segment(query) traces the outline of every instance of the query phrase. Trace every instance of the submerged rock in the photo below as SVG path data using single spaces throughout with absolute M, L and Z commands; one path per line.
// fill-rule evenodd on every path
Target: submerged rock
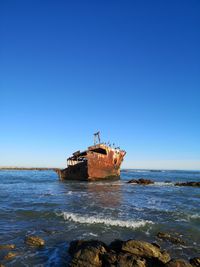
M 200 182 L 185 182 L 181 183 L 175 183 L 175 186 L 187 186 L 200 187 Z
M 18 254 L 17 253 L 9 252 L 6 256 L 5 254 L 4 260 L 9 260 L 17 256 Z
M 29 236 L 25 239 L 25 243 L 30 246 L 34 246 L 38 247 L 43 246 L 45 245 L 45 241 L 41 238 L 37 236 Z
M 172 259 L 172 260 L 168 262 L 165 266 L 166 267 L 192 267 L 192 265 L 188 262 L 182 259 Z
M 174 236 L 172 236 L 168 233 L 162 232 L 158 232 L 157 235 L 157 237 L 163 240 L 166 240 L 174 244 L 179 244 L 184 245 L 185 243 L 183 240 L 178 237 Z
M 7 249 L 5 250 L 10 249 L 14 249 L 16 246 L 13 244 L 3 244 L 1 245 L 0 246 L 0 250 Z
M 200 267 L 200 257 L 197 257 L 190 259 L 190 264 L 194 267 Z
M 141 178 L 137 180 L 135 179 L 133 179 L 127 182 L 128 183 L 132 184 L 136 184 L 145 185 L 154 184 L 154 181 L 147 179 Z

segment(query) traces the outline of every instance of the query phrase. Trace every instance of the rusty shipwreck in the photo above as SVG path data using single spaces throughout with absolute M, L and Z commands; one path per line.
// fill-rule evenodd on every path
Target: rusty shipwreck
M 79 180 L 88 181 L 108 179 L 118 179 L 120 176 L 120 167 L 124 157 L 126 153 L 125 151 L 110 145 L 100 142 L 100 137 L 99 132 L 94 134 L 94 146 L 89 146 L 87 150 L 81 152 L 79 151 L 75 152 L 72 156 L 67 159 L 67 168 L 58 171 L 59 176 L 61 180 Z

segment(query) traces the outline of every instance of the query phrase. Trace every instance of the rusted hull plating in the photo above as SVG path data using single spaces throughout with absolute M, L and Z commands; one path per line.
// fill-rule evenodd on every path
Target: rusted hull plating
M 103 149 L 107 150 L 106 151 L 106 154 L 98 153 L 95 151 L 100 148 L 96 147 L 98 146 L 94 146 L 89 148 L 86 152 L 85 161 L 74 165 L 68 166 L 66 169 L 60 170 L 58 172 L 60 179 L 65 180 L 85 180 L 89 181 L 107 179 L 119 179 L 120 177 L 120 167 L 124 157 L 126 153 L 124 151 L 112 149 L 108 147 L 104 146 Z M 102 149 L 102 145 L 101 148 Z

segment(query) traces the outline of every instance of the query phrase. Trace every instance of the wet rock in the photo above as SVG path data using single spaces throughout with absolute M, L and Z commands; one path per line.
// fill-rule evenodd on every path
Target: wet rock
M 4 260 L 8 260 L 12 259 L 17 256 L 17 253 L 9 252 L 6 256 L 5 254 Z
M 194 267 L 200 267 L 200 257 L 197 257 L 190 259 L 190 264 Z
M 117 267 L 144 267 L 148 266 L 146 264 L 146 260 L 131 254 L 127 253 L 123 254 L 122 253 L 118 255 L 118 258 Z
M 112 251 L 105 253 L 102 257 L 102 266 L 105 267 L 116 267 L 114 266 L 121 267 L 146 267 L 146 260 L 129 253 L 117 253 L 113 251 Z
M 161 248 L 160 245 L 154 242 L 152 243 L 150 243 L 160 249 Z
M 0 245 L 0 250 L 6 249 L 4 250 L 10 249 L 14 249 L 16 246 L 13 244 L 4 244 Z
M 170 260 L 170 256 L 167 252 L 163 251 L 162 251 L 156 246 L 147 242 L 143 241 L 131 240 L 127 240 L 129 241 L 123 242 L 122 247 L 122 251 L 127 252 L 140 257 L 147 258 L 152 258 L 156 259 L 160 262 L 162 263 L 166 263 Z
M 145 185 L 154 184 L 154 181 L 148 179 L 144 179 L 143 178 L 136 180 L 137 179 L 133 179 L 127 182 L 127 183 L 134 184 Z
M 104 247 L 107 251 L 108 248 L 106 244 L 104 242 L 96 240 L 87 240 L 89 241 L 81 240 L 75 240 L 71 242 L 70 241 L 69 253 L 71 256 L 77 252 L 78 250 L 83 249 L 87 247 L 93 247 L 100 248 Z
M 103 264 L 101 264 L 105 267 L 112 267 L 116 266 L 118 260 L 117 253 L 114 251 L 109 251 L 111 252 L 107 252 L 102 255 L 102 258 Z
M 166 240 L 174 244 L 179 244 L 184 245 L 185 243 L 183 240 L 178 237 L 174 236 L 172 236 L 168 233 L 162 232 L 158 232 L 157 235 L 158 238 L 164 240 Z
M 69 252 L 72 257 L 72 260 L 70 266 L 73 267 L 98 267 L 102 266 L 102 255 L 107 252 L 106 251 L 106 247 L 107 247 L 103 242 L 95 240 L 87 241 L 75 240 L 77 241 L 72 241 L 70 244 Z
M 185 182 L 181 183 L 175 183 L 175 186 L 187 186 L 200 187 L 200 182 Z
M 113 250 L 118 253 L 120 252 L 122 247 L 123 241 L 118 239 L 117 239 L 113 241 L 112 241 L 109 246 L 109 249 Z
M 182 259 L 173 259 L 169 261 L 165 266 L 166 267 L 192 267 L 192 265 L 188 262 Z
M 45 245 L 45 241 L 41 238 L 37 236 L 29 236 L 25 239 L 25 243 L 30 246 L 34 246 L 37 247 L 43 246 Z
M 0 263 L 0 267 L 5 267 L 5 266 Z

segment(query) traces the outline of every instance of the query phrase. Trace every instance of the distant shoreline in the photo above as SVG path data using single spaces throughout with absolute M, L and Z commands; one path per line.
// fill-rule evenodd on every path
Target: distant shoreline
M 183 171 L 183 172 L 187 171 L 192 172 L 200 172 L 200 168 L 199 170 L 181 169 L 145 169 L 135 168 L 137 169 L 129 168 L 123 168 L 120 170 L 125 172 L 128 171 L 140 171 L 157 172 L 176 171 L 175 172 Z M 63 169 L 63 168 L 44 167 L 0 167 L 0 171 L 3 170 L 36 170 L 41 171 L 50 170 L 57 171 Z
M 39 170 L 37 171 L 51 170 L 56 171 L 61 169 L 59 168 L 50 168 L 40 167 L 42 168 L 36 167 L 30 167 L 32 168 L 26 167 L 0 167 L 0 170 Z

